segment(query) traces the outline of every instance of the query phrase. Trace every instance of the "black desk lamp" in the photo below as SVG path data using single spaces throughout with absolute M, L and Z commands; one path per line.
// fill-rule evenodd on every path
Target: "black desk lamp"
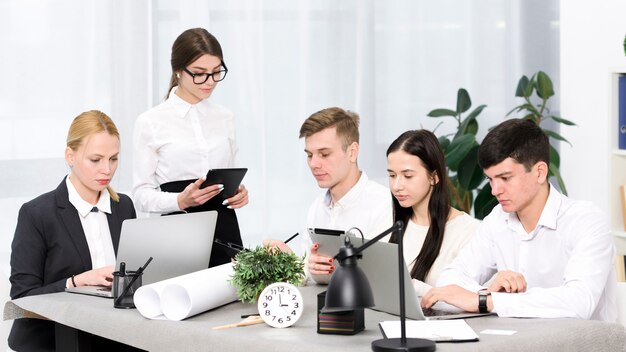
M 400 304 L 401 338 L 381 339 L 372 342 L 372 351 L 436 351 L 436 343 L 430 340 L 415 338 L 406 338 L 406 325 L 404 281 L 403 234 L 402 235 L 403 221 L 397 221 L 392 227 L 355 249 L 346 236 L 346 243 L 335 257 L 339 263 L 339 267 L 334 272 L 331 277 L 326 294 L 325 306 L 321 311 L 330 312 L 343 311 L 374 306 L 374 300 L 370 285 L 364 272 L 357 265 L 357 259 L 362 257 L 361 252 L 385 236 L 394 232 L 398 232 L 398 253 Z

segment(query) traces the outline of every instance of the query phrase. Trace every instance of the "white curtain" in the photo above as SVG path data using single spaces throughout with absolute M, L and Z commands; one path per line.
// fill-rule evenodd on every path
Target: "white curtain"
M 488 104 L 480 119 L 482 136 L 515 105 L 514 94 L 519 76 L 541 69 L 549 73 L 558 87 L 558 1 L 450 0 L 397 1 L 351 0 L 288 0 L 170 1 L 23 0 L 0 3 L 0 76 L 5 80 L 0 88 L 0 128 L 4 132 L 0 142 L 0 261 L 8 274 L 8 256 L 20 204 L 56 187 L 68 170 L 62 157 L 69 122 L 82 111 L 99 108 L 111 116 L 122 132 L 122 162 L 113 184 L 120 192 L 129 193 L 132 182 L 132 130 L 135 116 L 160 102 L 166 93 L 170 72 L 169 60 L 171 44 L 179 33 L 191 27 L 204 27 L 221 40 L 229 73 L 212 98 L 235 112 L 240 166 L 250 168 L 244 182 L 250 190 L 250 204 L 238 212 L 245 244 L 254 246 L 266 237 L 283 238 L 303 228 L 308 205 L 321 192 L 307 168 L 303 142 L 297 138 L 300 125 L 312 112 L 335 105 L 361 114 L 361 142 L 360 167 L 373 178 L 386 185 L 386 148 L 393 139 L 409 128 L 435 128 L 440 121 L 425 117 L 430 110 L 442 107 L 455 108 L 457 88 L 467 88 L 475 105 Z M 436 129 L 437 134 L 449 133 L 456 127 L 451 119 Z

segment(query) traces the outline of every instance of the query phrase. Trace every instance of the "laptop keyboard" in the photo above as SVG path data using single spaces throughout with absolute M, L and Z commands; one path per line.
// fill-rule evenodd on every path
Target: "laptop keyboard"
M 436 309 L 430 308 L 422 308 L 423 313 L 425 317 L 443 316 L 459 314 L 456 312 L 454 312 Z

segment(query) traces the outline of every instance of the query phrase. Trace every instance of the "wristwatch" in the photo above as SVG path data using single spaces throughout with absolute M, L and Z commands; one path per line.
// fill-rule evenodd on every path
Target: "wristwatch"
M 482 291 L 478 291 L 478 303 L 479 313 L 488 313 L 487 301 L 489 296 L 491 295 L 491 292 L 486 290 L 480 290 Z

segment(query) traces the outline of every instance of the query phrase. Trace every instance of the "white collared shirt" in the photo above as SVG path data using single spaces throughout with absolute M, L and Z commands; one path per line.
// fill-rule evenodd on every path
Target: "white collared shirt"
M 140 115 L 136 120 L 134 129 L 133 192 L 134 199 L 141 211 L 160 213 L 178 211 L 177 193 L 168 193 L 159 191 L 159 185 L 167 182 L 199 178 L 206 175 L 209 169 L 234 167 L 238 149 L 236 143 L 233 116 L 230 111 L 205 99 L 194 105 L 187 103 L 175 94 L 175 86 L 166 101 Z
M 115 256 L 109 227 L 106 214 L 111 214 L 110 196 L 107 190 L 100 192 L 99 202 L 95 205 L 98 209 L 98 212 L 91 212 L 95 206 L 82 199 L 70 180 L 69 174 L 66 179 L 66 183 L 68 190 L 69 201 L 76 209 L 78 213 L 89 249 L 92 263 L 92 269 L 99 268 L 109 265 L 115 265 Z
M 307 223 L 307 227 L 341 230 L 347 230 L 353 227 L 359 228 L 366 238 L 372 238 L 391 227 L 393 223 L 393 212 L 391 194 L 389 189 L 369 179 L 363 170 L 357 183 L 340 199 L 333 204 L 329 190 L 313 202 L 309 209 Z
M 560 193 L 550 184 L 550 193 L 536 228 L 527 234 L 515 213 L 505 213 L 499 204 L 482 222 L 474 239 L 461 252 L 455 261 L 441 273 L 437 286 L 456 284 L 476 293 L 497 271 L 509 270 L 523 274 L 528 287 L 525 293 L 492 293 L 494 310 L 500 317 L 533 317 L 548 318 L 567 317 L 615 322 L 617 318 L 616 297 L 616 278 L 614 269 L 615 247 L 606 216 L 593 203 L 572 200 Z

